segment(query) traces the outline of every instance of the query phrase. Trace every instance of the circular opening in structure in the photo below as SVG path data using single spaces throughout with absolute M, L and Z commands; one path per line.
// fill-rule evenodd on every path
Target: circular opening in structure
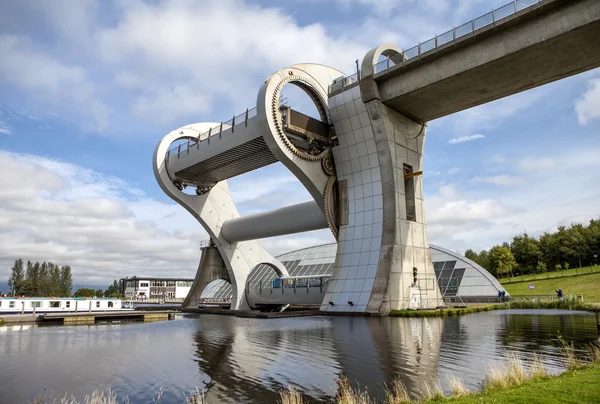
M 280 103 L 279 110 L 281 114 L 282 126 L 286 136 L 293 146 L 300 152 L 314 156 L 319 155 L 331 145 L 330 130 L 327 113 L 327 107 L 316 92 L 311 89 L 307 84 L 300 82 L 289 82 L 284 85 L 280 93 Z
M 322 110 L 323 106 L 319 105 L 317 106 L 316 102 L 311 95 L 298 83 L 290 82 L 292 83 L 286 83 L 280 92 L 280 105 L 289 107 L 295 111 L 318 120 L 322 120 L 320 109 Z
M 247 287 L 254 289 L 268 289 L 272 287 L 275 280 L 281 276 L 272 266 L 263 263 L 256 266 L 251 272 L 248 277 L 247 282 Z
M 233 294 L 233 288 L 231 284 L 227 281 L 223 279 L 218 279 L 209 283 L 205 288 L 201 294 L 201 303 L 207 306 L 211 306 L 226 305 L 230 304 Z

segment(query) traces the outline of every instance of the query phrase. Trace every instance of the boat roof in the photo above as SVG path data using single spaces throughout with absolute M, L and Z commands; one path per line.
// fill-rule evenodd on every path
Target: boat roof
M 72 298 L 64 297 L 0 297 L 0 299 L 9 300 L 66 300 L 108 300 L 115 301 L 122 300 L 118 298 L 98 297 L 92 297 L 88 298 L 82 297 L 70 297 Z

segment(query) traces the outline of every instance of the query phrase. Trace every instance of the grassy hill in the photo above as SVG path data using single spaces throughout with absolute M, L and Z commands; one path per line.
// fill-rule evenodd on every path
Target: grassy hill
M 524 282 L 520 282 L 502 283 L 510 295 L 530 295 L 531 291 L 528 289 L 528 285 L 535 285 L 533 292 L 534 295 L 541 295 L 556 294 L 555 290 L 561 288 L 565 295 L 576 294 L 584 295 L 584 302 L 600 302 L 600 272 L 576 276 L 552 277 L 545 279 L 527 280 L 527 275 Z
M 540 274 L 530 274 L 521 276 L 517 276 L 499 280 L 503 284 L 534 280 L 557 278 L 572 276 L 582 275 L 583 274 L 600 273 L 600 266 L 589 266 L 591 267 L 575 268 L 559 271 L 553 271 Z

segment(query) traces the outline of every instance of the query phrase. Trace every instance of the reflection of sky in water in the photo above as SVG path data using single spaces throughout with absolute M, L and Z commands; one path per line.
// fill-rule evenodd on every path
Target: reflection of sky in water
M 27 401 L 46 389 L 62 395 L 66 390 L 81 398 L 101 385 L 114 387 L 118 393 L 128 395 L 132 404 L 151 402 L 162 386 L 164 393 L 162 403 L 180 402 L 184 393 L 197 388 L 208 388 L 208 402 L 276 402 L 280 388 L 292 386 L 302 389 L 316 399 L 324 400 L 334 393 L 336 378 L 343 374 L 373 394 L 381 394 L 383 385 L 398 377 L 414 392 L 424 382 L 439 381 L 443 387 L 449 374 L 462 376 L 469 388 L 476 390 L 489 367 L 499 365 L 504 357 L 514 352 L 520 353 L 526 362 L 536 350 L 551 371 L 559 371 L 562 364 L 556 341 L 559 330 L 563 337 L 581 347 L 596 338 L 595 318 L 589 315 L 550 315 L 546 312 L 524 311 L 516 315 L 514 311 L 480 313 L 462 317 L 420 319 L 341 317 L 316 317 L 268 320 L 246 319 L 224 316 L 181 317 L 176 321 L 67 327 L 41 327 L 26 325 L 0 327 L 0 396 L 16 402 Z

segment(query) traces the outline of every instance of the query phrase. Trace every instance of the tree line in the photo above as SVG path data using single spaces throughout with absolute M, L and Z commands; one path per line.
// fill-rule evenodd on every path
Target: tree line
M 49 262 L 41 262 L 43 263 L 28 261 L 25 266 L 22 259 L 17 259 L 11 271 L 11 275 L 8 282 L 11 295 L 16 296 L 48 296 L 67 297 L 71 296 L 72 290 L 72 274 L 70 265 L 59 266 Z
M 123 294 L 121 293 L 121 289 L 117 280 L 114 280 L 112 284 L 103 292 L 101 288 L 96 290 L 89 288 L 81 288 L 76 291 L 73 296 L 76 297 L 96 297 L 119 298 L 124 298 Z
M 600 256 L 600 219 L 593 219 L 586 225 L 572 223 L 569 227 L 561 226 L 553 233 L 546 232 L 538 238 L 532 237 L 525 233 L 515 236 L 510 243 L 506 242 L 494 246 L 488 250 L 483 250 L 478 253 L 469 248 L 465 253 L 465 257 L 475 262 L 497 277 L 501 278 L 515 275 L 537 273 L 586 266 L 596 265 Z

